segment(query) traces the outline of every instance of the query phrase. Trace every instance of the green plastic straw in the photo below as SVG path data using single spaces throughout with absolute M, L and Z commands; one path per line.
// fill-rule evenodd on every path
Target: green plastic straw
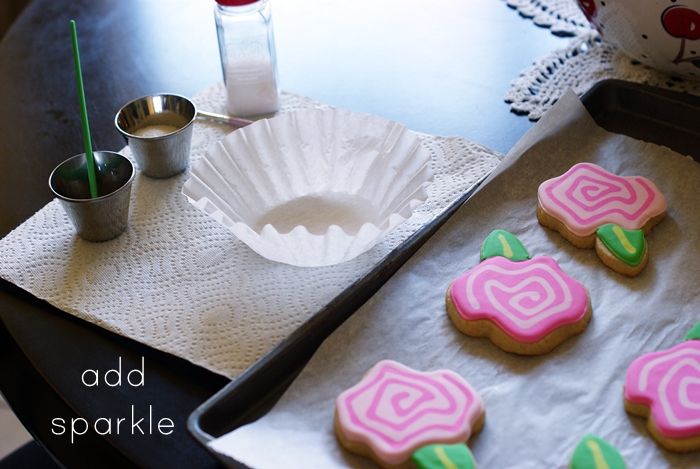
M 70 25 L 76 78 L 80 107 L 84 146 L 87 160 L 87 167 L 89 187 L 90 193 L 92 198 L 96 198 L 98 195 L 95 168 L 93 151 L 90 133 L 81 67 L 76 27 L 76 22 L 70 19 Z

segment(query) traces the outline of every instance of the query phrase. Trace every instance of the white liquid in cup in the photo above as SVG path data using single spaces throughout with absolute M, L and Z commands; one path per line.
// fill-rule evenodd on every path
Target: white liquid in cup
M 177 131 L 180 127 L 169 125 L 164 125 L 150 125 L 142 127 L 134 131 L 133 134 L 140 137 L 156 137 L 166 135 Z

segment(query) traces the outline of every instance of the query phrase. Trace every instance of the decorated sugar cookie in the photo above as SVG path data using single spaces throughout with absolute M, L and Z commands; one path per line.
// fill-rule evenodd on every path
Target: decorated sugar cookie
M 359 383 L 340 394 L 336 400 L 335 427 L 337 437 L 342 445 L 350 451 L 370 457 L 383 467 L 394 467 L 407 462 L 416 451 L 427 445 L 464 443 L 482 427 L 484 419 L 484 407 L 481 397 L 462 377 L 449 370 L 426 372 L 417 371 L 391 360 L 382 360 L 372 367 Z M 450 455 L 452 451 L 438 451 Z
M 700 322 L 688 334 L 685 342 L 663 351 L 648 353 L 634 360 L 627 370 L 624 387 L 624 395 L 625 409 L 631 414 L 647 417 L 647 427 L 653 437 L 666 449 L 680 452 L 700 450 Z
M 592 163 L 578 163 L 561 176 L 543 182 L 538 188 L 538 215 L 543 216 L 540 220 L 543 224 L 557 230 L 574 244 L 580 247 L 592 247 L 595 239 L 594 233 L 598 227 L 608 223 L 613 223 L 630 230 L 642 229 L 646 232 L 662 218 L 666 211 L 666 203 L 665 198 L 652 181 L 640 176 L 622 177 L 615 175 Z
M 523 260 L 511 260 L 506 255 L 506 248 L 500 252 L 482 249 L 483 261 L 455 280 L 447 290 L 446 301 L 448 315 L 458 329 L 466 335 L 488 338 L 505 351 L 527 355 L 546 354 L 570 336 L 580 333 L 587 327 L 591 314 L 590 302 L 586 288 L 563 271 L 555 260 L 547 256 L 539 256 L 529 259 L 525 256 Z M 493 238 L 493 232 L 486 240 L 485 245 Z M 523 246 L 512 234 L 508 233 L 518 244 Z M 485 252 L 493 257 L 484 256 Z
M 576 447 L 572 456 L 569 467 L 571 469 L 626 469 L 626 465 L 624 460 L 618 451 L 610 444 L 606 441 L 594 435 L 589 434 L 583 437 Z
M 541 224 L 557 231 L 574 245 L 580 248 L 590 248 L 596 245 L 596 251 L 606 265 L 619 272 L 628 275 L 636 275 L 645 267 L 648 256 L 644 235 L 665 216 L 667 207 L 665 198 L 653 182 L 641 176 L 619 177 L 592 163 L 578 163 L 562 175 L 545 181 L 539 186 L 537 216 Z
M 422 447 L 410 457 L 417 469 L 476 469 L 476 463 L 468 447 L 464 444 L 454 444 L 450 445 L 440 444 L 433 444 Z

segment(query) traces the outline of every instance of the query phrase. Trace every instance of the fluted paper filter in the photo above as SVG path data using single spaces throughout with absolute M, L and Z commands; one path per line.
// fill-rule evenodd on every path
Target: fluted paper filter
M 183 190 L 189 201 L 224 226 L 257 253 L 271 260 L 299 266 L 320 266 L 337 264 L 351 259 L 370 249 L 383 236 L 412 215 L 414 208 L 427 199 L 426 188 L 432 179 L 429 154 L 416 135 L 401 125 L 375 116 L 336 109 L 316 109 L 293 112 L 257 122 L 233 132 L 209 149 L 206 156 L 195 163 Z

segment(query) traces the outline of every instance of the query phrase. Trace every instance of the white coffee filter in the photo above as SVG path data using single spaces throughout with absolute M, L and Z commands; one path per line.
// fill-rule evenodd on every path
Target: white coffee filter
M 414 209 L 427 199 L 426 187 L 432 179 L 429 154 L 416 135 L 400 124 L 371 115 L 336 109 L 320 109 L 291 112 L 257 122 L 233 132 L 209 149 L 206 156 L 195 163 L 183 190 L 190 202 L 223 225 L 258 254 L 275 261 L 300 266 L 320 266 L 337 264 L 351 259 L 370 249 L 383 236 L 412 215 Z

